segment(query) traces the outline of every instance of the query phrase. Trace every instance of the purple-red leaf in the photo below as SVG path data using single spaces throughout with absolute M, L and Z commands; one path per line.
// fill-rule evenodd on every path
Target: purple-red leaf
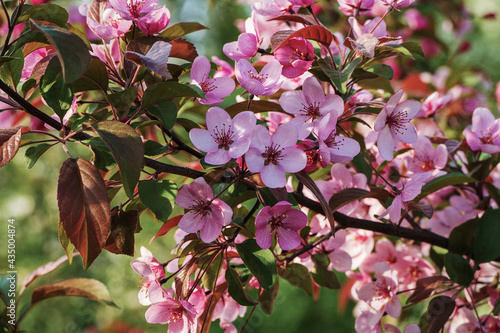
M 4 129 L 0 129 L 0 167 L 6 165 L 16 154 L 20 146 L 21 138 L 22 134 L 26 133 L 30 131 L 29 127 L 18 126 L 13 128 Z
M 179 222 L 183 215 L 178 215 L 180 216 L 176 216 L 170 219 L 165 223 L 162 226 L 154 237 L 150 240 L 149 244 L 151 244 L 156 238 L 166 234 L 173 228 L 177 226 Z
M 134 235 L 136 232 L 137 226 L 139 222 L 139 214 L 137 210 L 123 211 L 121 210 L 114 213 L 112 217 L 110 234 L 106 243 L 106 250 L 116 254 L 123 254 L 131 256 L 134 256 L 134 249 L 135 239 Z
M 301 38 L 313 40 L 326 46 L 327 48 L 333 40 L 333 36 L 331 32 L 327 29 L 316 25 L 312 25 L 314 26 L 309 26 L 301 29 L 291 34 L 282 42 L 276 47 L 272 46 L 272 52 L 287 44 L 289 39 L 299 37 Z
M 50 285 L 41 286 L 35 289 L 32 294 L 31 305 L 32 306 L 46 299 L 62 296 L 76 296 L 85 297 L 102 303 L 110 306 L 117 307 L 113 301 L 106 286 L 101 282 L 97 280 L 84 278 L 73 278 Z
M 449 279 L 443 276 L 429 276 L 431 277 L 426 277 L 418 279 L 416 283 L 416 287 L 414 292 L 412 294 L 407 300 L 407 304 L 419 302 L 426 299 L 432 295 L 444 282 L 451 282 Z
M 88 161 L 80 158 L 79 158 L 66 160 L 61 167 L 59 175 L 57 196 L 59 212 L 59 217 L 67 237 L 80 253 L 82 257 L 84 269 L 87 269 L 99 254 L 104 246 L 110 229 L 111 221 L 110 207 L 105 184 L 98 170 Z
M 278 21 L 291 22 L 300 23 L 306 25 L 315 25 L 314 21 L 314 17 L 312 15 L 296 14 L 291 14 L 287 15 L 282 15 L 272 18 L 266 21 Z

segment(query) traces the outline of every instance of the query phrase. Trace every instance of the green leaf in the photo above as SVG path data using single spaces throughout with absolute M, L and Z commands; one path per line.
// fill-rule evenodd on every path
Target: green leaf
M 498 235 L 500 235 L 500 227 L 499 218 L 500 209 L 496 209 L 488 208 L 478 222 L 474 232 L 474 249 L 473 253 L 476 263 L 483 263 L 496 260 L 500 257 L 500 243 L 498 240 Z
M 415 41 L 408 41 L 401 44 L 400 45 L 407 49 L 412 55 L 418 55 L 422 57 L 425 57 L 425 55 L 422 49 L 422 48 L 421 44 Z
M 319 252 L 310 257 L 315 265 L 311 273 L 311 275 L 314 280 L 318 285 L 331 289 L 340 289 L 340 284 L 335 274 L 330 270 L 328 270 L 328 266 L 330 261 L 327 255 L 323 253 Z
M 491 183 L 485 182 L 487 183 L 484 183 L 486 189 L 491 198 L 496 202 L 499 207 L 500 205 L 500 191 L 496 186 Z
M 228 292 L 231 297 L 239 304 L 245 306 L 252 306 L 258 304 L 258 303 L 249 297 L 244 289 L 241 281 L 238 274 L 232 267 L 228 266 L 225 275 L 226 281 L 228 285 Z
M 370 166 L 363 157 L 360 153 L 353 158 L 353 163 L 358 171 L 365 175 L 366 176 L 368 180 L 370 180 L 372 176 L 372 170 Z
M 24 5 L 24 7 L 29 6 L 27 9 L 23 8 L 23 13 L 18 17 L 17 23 L 27 22 L 31 19 L 37 21 L 51 22 L 61 27 L 66 28 L 66 24 L 69 16 L 67 11 L 63 7 L 53 4 L 46 3 L 34 6 L 28 5 Z
M 61 73 L 61 67 L 58 60 L 54 57 L 50 61 L 46 69 L 45 73 L 40 80 L 40 93 L 49 107 L 51 107 L 61 120 L 63 119 L 66 113 L 70 108 L 73 102 L 74 94 L 72 86 L 64 82 Z
M 111 152 L 104 142 L 100 137 L 95 137 L 82 141 L 82 143 L 89 144 L 91 149 L 94 154 L 94 165 L 99 169 L 104 171 L 108 171 L 112 169 L 116 166 L 116 162 Z
M 500 313 L 500 298 L 497 298 L 494 304 L 493 314 L 496 316 L 498 316 Z
M 444 261 L 447 274 L 448 274 L 453 281 L 465 287 L 468 287 L 474 278 L 474 274 L 468 260 L 464 259 L 461 255 L 449 252 L 445 256 Z
M 312 289 L 312 280 L 308 270 L 306 267 L 297 263 L 292 263 L 287 265 L 285 269 L 280 270 L 279 275 L 286 280 L 293 286 L 298 287 L 304 290 L 309 296 L 313 296 Z
M 89 66 L 83 75 L 83 76 L 73 82 L 72 84 L 74 92 L 86 91 L 93 90 L 102 90 L 105 94 L 108 87 L 109 80 L 106 66 L 100 59 L 96 57 L 92 57 Z
M 118 116 L 120 119 L 126 116 L 129 112 L 131 107 L 135 100 L 137 96 L 137 86 L 132 86 L 122 91 L 116 92 L 106 96 L 107 100 L 116 111 Z
M 172 128 L 175 124 L 177 119 L 177 107 L 175 103 L 167 100 L 158 104 L 148 107 L 148 111 L 154 116 L 162 122 L 164 129 L 168 129 Z
M 63 248 L 68 259 L 69 266 L 70 265 L 71 265 L 73 257 L 73 252 L 75 248 L 75 247 L 69 240 L 67 236 L 63 226 L 62 221 L 59 221 L 58 226 L 58 238 L 60 243 Z
M 378 59 L 385 58 L 397 55 L 402 55 L 412 58 L 410 59 L 415 59 L 411 52 L 408 49 L 401 45 L 395 44 L 391 44 L 389 45 L 385 45 L 377 46 L 375 49 L 375 55 L 373 59 Z
M 177 185 L 173 182 L 168 180 L 142 180 L 138 186 L 139 196 L 143 204 L 153 212 L 158 220 L 163 222 L 167 222 L 174 206 L 174 202 L 178 191 Z
M 24 56 L 22 50 L 18 50 L 11 55 L 12 60 L 4 63 L 0 66 L 0 79 L 5 82 L 15 87 L 19 83 L 24 65 Z
M 162 32 L 157 36 L 161 37 L 168 38 L 172 40 L 194 32 L 208 28 L 196 22 L 183 22 L 172 25 L 168 28 Z
M 456 227 L 450 232 L 448 250 L 454 253 L 464 255 L 471 255 L 473 251 L 474 239 L 471 235 L 474 235 L 475 229 L 479 219 L 475 218 L 467 221 L 461 224 Z
M 447 186 L 450 186 L 472 182 L 476 182 L 477 181 L 473 178 L 461 173 L 450 173 L 452 174 L 447 174 L 436 178 L 430 181 L 423 186 L 420 195 L 413 201 L 417 202 L 428 195 L 437 191 Z
M 276 280 L 277 274 L 275 259 L 273 253 L 268 249 L 261 249 L 254 239 L 249 239 L 241 243 L 235 245 L 238 253 L 246 266 L 257 279 L 259 283 L 264 289 L 268 290 L 272 287 Z
M 362 59 L 358 57 L 352 60 L 342 71 L 333 69 L 326 61 L 322 59 L 318 61 L 319 66 L 323 71 L 330 79 L 334 86 L 339 90 L 341 94 L 346 94 L 346 86 L 353 72 Z
M 215 283 L 219 276 L 221 271 L 222 267 L 221 261 L 223 260 L 223 255 L 219 253 L 215 259 L 210 255 L 204 257 L 199 261 L 198 267 L 207 267 L 207 269 L 201 280 L 203 285 L 206 289 L 213 290 Z M 206 261 L 211 260 L 211 263 Z
M 36 146 L 33 146 L 27 149 L 25 153 L 25 163 L 29 170 L 30 169 L 34 166 L 39 157 L 53 145 L 49 144 L 43 143 Z
M 144 109 L 149 108 L 149 107 L 177 97 L 202 97 L 194 90 L 190 86 L 175 82 L 162 82 L 151 85 L 147 88 L 143 96 L 141 108 Z
M 383 64 L 376 64 L 363 69 L 367 72 L 376 74 L 377 76 L 381 76 L 388 79 L 388 80 L 392 80 L 394 73 L 394 72 L 391 66 Z
M 168 150 L 168 146 L 164 146 L 157 142 L 152 140 L 148 140 L 144 143 L 144 147 L 145 155 L 148 156 L 155 156 L 160 155 L 164 153 Z
M 111 152 L 119 167 L 124 189 L 127 195 L 130 199 L 134 199 L 134 189 L 139 179 L 144 157 L 144 148 L 141 137 L 129 126 L 123 123 L 114 121 L 102 121 L 92 126 Z
M 71 83 L 83 75 L 87 69 L 90 63 L 91 57 L 85 42 L 74 33 L 62 28 L 53 26 L 40 26 L 30 19 L 31 25 L 31 29 L 36 32 L 41 32 L 56 51 L 59 60 L 61 64 L 63 77 L 65 83 Z
M 260 306 L 263 312 L 267 314 L 271 314 L 273 310 L 275 300 L 276 300 L 279 290 L 279 279 L 277 279 L 275 284 L 273 286 L 269 291 L 265 290 L 263 290 L 259 297 L 259 300 Z

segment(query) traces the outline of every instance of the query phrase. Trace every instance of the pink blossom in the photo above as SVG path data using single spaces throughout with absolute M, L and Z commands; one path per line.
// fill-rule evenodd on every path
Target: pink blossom
M 408 24 L 409 28 L 413 31 L 425 29 L 428 25 L 429 23 L 427 17 L 423 16 L 417 9 L 412 8 L 405 11 L 404 16 Z
M 198 56 L 193 63 L 191 71 L 191 84 L 197 85 L 202 90 L 205 95 L 205 99 L 198 98 L 198 101 L 202 104 L 213 105 L 217 105 L 223 102 L 222 98 L 226 97 L 231 94 L 235 87 L 234 80 L 228 77 L 210 78 L 209 75 L 211 68 L 209 60 L 203 56 Z
M 149 298 L 150 288 L 152 284 L 157 284 L 159 287 L 159 280 L 165 277 L 165 272 L 163 266 L 152 254 L 149 250 L 144 247 L 141 247 L 141 257 L 137 258 L 137 261 L 132 261 L 131 265 L 135 272 L 143 277 L 141 290 L 138 295 L 139 299 L 139 303 L 142 305 L 150 305 L 151 301 Z
M 445 95 L 440 95 L 440 93 L 436 91 L 427 97 L 425 101 L 423 102 L 422 107 L 420 111 L 416 117 L 419 118 L 425 118 L 430 117 L 437 113 L 441 109 L 453 100 L 453 94 L 449 93 Z
M 381 0 L 382 3 L 388 6 L 390 6 L 396 9 L 398 9 L 403 7 L 407 7 L 413 4 L 416 0 Z
M 256 2 L 252 6 L 252 10 L 263 16 L 271 16 L 273 17 L 285 14 L 287 12 L 292 8 L 292 4 L 287 0 L 261 0 Z
M 306 39 L 298 37 L 289 39 L 288 44 L 281 47 L 274 52 L 275 57 L 283 67 L 282 75 L 288 78 L 294 78 L 303 74 L 310 69 L 310 67 L 314 60 L 314 49 L 311 43 Z
M 282 94 L 279 100 L 281 106 L 287 113 L 294 114 L 295 118 L 291 122 L 298 128 L 299 140 L 308 136 L 314 128 L 318 126 L 321 119 L 326 115 L 332 113 L 332 118 L 337 119 L 338 115 L 342 114 L 344 110 L 344 103 L 341 97 L 334 94 L 325 95 L 322 87 L 316 78 L 310 77 L 305 80 L 301 91 L 287 91 Z
M 332 237 L 323 243 L 323 249 L 328 256 L 330 260 L 331 265 L 336 271 L 345 272 L 351 269 L 352 265 L 352 260 L 348 253 L 341 249 L 340 249 L 345 242 L 346 238 L 346 230 L 340 230 L 335 233 L 335 237 Z
M 126 33 L 132 25 L 132 22 L 123 19 L 116 10 L 110 7 L 106 7 L 106 3 L 95 0 L 90 5 L 87 12 L 87 25 L 95 34 L 101 38 L 113 38 L 118 37 Z
M 413 100 L 407 100 L 399 103 L 404 91 L 400 88 L 388 101 L 377 117 L 374 124 L 374 128 L 378 133 L 377 144 L 381 155 L 384 159 L 389 161 L 393 159 L 393 153 L 397 141 L 408 143 L 416 142 L 418 137 L 414 126 L 410 120 L 415 117 L 420 110 L 420 103 Z
M 218 165 L 225 164 L 233 158 L 235 159 L 243 155 L 248 151 L 250 144 L 250 137 L 255 127 L 256 121 L 255 115 L 250 111 L 239 112 L 232 120 L 226 111 L 218 107 L 212 107 L 207 112 L 206 118 L 207 124 L 207 130 L 199 129 L 195 128 L 190 131 L 190 138 L 196 148 L 209 153 L 205 157 L 205 161 L 210 164 Z
M 302 7 L 306 7 L 311 5 L 317 1 L 315 0 L 288 0 L 291 4 L 297 6 Z
M 214 78 L 223 77 L 230 77 L 234 75 L 234 68 L 227 62 L 218 58 L 219 57 L 213 56 L 211 58 L 212 62 L 219 66 L 218 70 L 214 73 Z
M 155 293 L 156 297 L 152 299 L 152 304 L 145 313 L 146 322 L 154 324 L 169 324 L 168 333 L 183 333 L 196 332 L 197 324 L 196 318 L 199 314 L 191 303 L 185 300 L 177 300 L 173 298 L 173 289 L 166 291 L 162 288 L 161 293 Z
M 466 217 L 457 210 L 456 208 L 449 206 L 440 211 L 436 211 L 433 216 L 426 224 L 426 228 L 437 234 L 448 237 L 452 229 L 466 221 Z
M 145 55 L 136 52 L 130 51 L 126 51 L 126 55 L 130 54 L 136 57 L 140 58 L 140 63 L 153 72 L 167 79 L 171 79 L 172 77 L 168 70 L 168 65 L 167 63 L 172 47 L 170 43 L 162 41 L 156 41 L 152 46 Z
M 110 5 L 125 19 L 131 21 L 135 20 L 136 21 L 140 18 L 146 15 L 155 9 L 158 4 L 158 0 L 109 0 Z
M 331 168 L 330 172 L 332 179 L 327 181 L 321 180 L 315 181 L 318 187 L 327 201 L 336 193 L 342 190 L 350 188 L 354 188 L 367 189 L 367 179 L 365 175 L 361 173 L 352 174 L 346 166 L 342 164 L 334 164 Z M 358 206 L 358 201 L 353 201 L 348 203 L 339 209 L 339 211 L 345 214 L 351 214 Z
M 238 41 L 234 42 L 227 43 L 223 46 L 223 50 L 224 54 L 234 61 L 238 61 L 242 59 L 248 59 L 253 57 L 257 53 L 258 49 L 258 41 L 256 35 L 252 33 L 243 33 L 238 37 Z
M 371 231 L 363 230 L 357 229 L 359 230 L 352 231 L 347 234 L 345 243 L 339 248 L 343 250 L 348 253 L 352 260 L 352 265 L 351 269 L 356 270 L 372 251 L 374 246 L 374 233 Z
M 359 299 L 368 303 L 370 307 L 381 315 L 385 312 L 395 318 L 400 317 L 402 306 L 397 294 L 398 284 L 398 274 L 396 270 L 391 270 L 387 263 L 376 263 L 375 266 L 376 281 L 367 283 L 361 287 L 358 293 Z M 376 319 L 378 320 L 381 316 Z
M 255 173 L 260 172 L 262 180 L 266 186 L 273 188 L 284 187 L 286 184 L 285 172 L 289 172 L 293 173 L 301 171 L 306 165 L 307 161 L 307 156 L 303 151 L 295 147 L 298 135 L 297 130 L 291 123 L 286 123 L 279 126 L 273 135 L 271 136 L 266 128 L 261 125 L 257 125 L 254 131 L 250 148 L 246 155 L 246 159 L 247 165 L 250 171 Z
M 403 333 L 419 333 L 421 332 L 419 326 L 416 324 L 409 324 L 405 326 Z M 401 333 L 401 332 L 397 327 L 390 324 L 385 324 L 383 327 L 384 331 L 388 333 L 390 332 L 395 333 Z
M 34 68 L 37 63 L 48 55 L 49 55 L 49 50 L 48 52 L 47 48 L 43 47 L 32 52 L 25 57 L 24 62 L 24 66 L 22 70 L 21 80 L 27 80 L 31 75 Z
M 417 141 L 412 146 L 413 150 L 413 154 L 405 159 L 408 170 L 409 170 L 415 173 L 422 173 L 431 171 L 433 175 L 435 175 L 446 166 L 447 162 L 448 154 L 446 146 L 443 144 L 439 144 L 435 149 L 430 140 L 424 136 L 418 136 Z
M 141 18 L 138 22 L 138 26 L 142 32 L 143 32 L 147 35 L 153 35 L 159 33 L 165 29 L 168 25 L 170 20 L 170 12 L 167 7 L 162 6 L 150 12 L 146 15 Z
M 330 162 L 339 163 L 344 163 L 352 160 L 354 156 L 358 155 L 360 151 L 360 145 L 355 139 L 337 135 L 336 131 L 337 119 L 334 113 L 329 113 L 320 122 L 317 133 L 319 148 L 319 153 L 324 162 L 328 165 Z
M 356 16 L 360 15 L 369 14 L 374 4 L 374 0 L 338 0 L 339 8 L 345 15 L 350 16 Z
M 178 226 L 181 229 L 189 233 L 194 233 L 200 230 L 200 237 L 203 242 L 208 243 L 214 241 L 220 234 L 222 227 L 230 223 L 233 213 L 230 207 L 223 201 L 219 199 L 214 199 L 213 193 L 211 188 L 203 178 L 197 178 L 191 183 L 181 187 L 175 200 L 176 205 L 189 210 L 180 220 Z
M 282 200 L 272 207 L 268 206 L 264 207 L 257 215 L 255 221 L 256 230 L 255 235 L 257 243 L 261 248 L 266 249 L 271 247 L 273 240 L 273 234 L 275 233 L 278 239 L 278 243 L 281 249 L 286 251 L 296 249 L 300 244 L 300 238 L 297 232 L 306 226 L 308 220 L 306 215 L 299 210 L 291 208 L 292 204 Z
M 121 62 L 122 56 L 120 49 L 120 44 L 118 39 L 112 39 L 110 42 L 98 45 L 99 44 L 91 44 L 92 50 L 91 54 L 98 57 L 100 60 L 116 70 Z
M 212 319 L 214 321 L 219 318 L 220 322 L 220 326 L 224 331 L 226 333 L 234 333 L 239 332 L 233 324 L 233 322 L 239 317 L 244 317 L 246 311 L 246 307 L 239 304 L 227 293 L 224 293 L 217 303 L 215 307 L 214 313 Z
M 235 74 L 238 81 L 242 87 L 251 94 L 256 96 L 261 95 L 267 96 L 272 95 L 278 91 L 283 81 L 279 81 L 281 76 L 282 66 L 277 60 L 272 60 L 263 67 L 260 73 L 246 60 L 241 59 L 236 63 Z
M 363 25 L 360 25 L 358 21 L 354 17 L 350 17 L 348 20 L 352 28 L 352 31 L 355 38 L 358 39 L 363 35 L 370 34 L 377 38 L 382 37 L 388 36 L 388 34 L 385 22 L 379 17 L 373 18 L 375 19 L 365 21 Z
M 500 152 L 500 119 L 495 119 L 495 118 L 489 109 L 481 107 L 475 109 L 472 118 L 472 126 L 467 127 L 464 131 L 463 134 L 470 148 L 474 151 L 480 150 L 485 153 L 492 154 Z
M 388 214 L 390 219 L 392 223 L 399 223 L 401 216 L 401 209 L 404 208 L 406 203 L 411 201 L 416 198 L 421 191 L 422 187 L 427 179 L 431 176 L 431 172 L 427 172 L 414 175 L 408 182 L 402 184 L 398 189 L 392 203 L 386 211 L 379 216 L 380 219 Z

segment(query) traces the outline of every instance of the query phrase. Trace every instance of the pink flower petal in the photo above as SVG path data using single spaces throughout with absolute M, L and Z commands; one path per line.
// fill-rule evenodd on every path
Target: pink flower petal
M 282 107 L 287 113 L 294 114 L 300 114 L 303 109 L 307 104 L 303 93 L 299 91 L 287 91 L 282 94 L 279 100 L 279 102 Z
M 191 211 L 189 211 L 182 217 L 178 224 L 178 227 L 184 231 L 188 233 L 195 233 L 203 227 L 203 224 L 199 217 L 197 216 L 195 212 Z
M 294 146 L 297 142 L 298 133 L 297 129 L 293 125 L 289 123 L 279 125 L 272 137 L 273 144 L 278 145 L 282 148 L 290 147 Z
M 245 155 L 246 157 L 246 163 L 248 168 L 251 172 L 256 173 L 260 172 L 263 167 L 264 169 L 264 163 L 265 159 L 262 156 L 262 152 L 255 148 L 250 148 Z
M 308 77 L 304 82 L 302 86 L 302 89 L 305 100 L 310 104 L 318 103 L 324 100 L 325 96 L 324 91 L 317 79 L 313 77 Z
M 379 134 L 377 140 L 377 144 L 380 154 L 385 160 L 389 161 L 393 159 L 393 158 L 395 143 L 394 139 L 391 133 L 391 131 L 389 127 L 385 127 Z
M 258 228 L 255 232 L 256 241 L 259 246 L 263 249 L 267 249 L 271 247 L 273 240 L 271 227 L 266 227 L 264 228 Z
M 201 240 L 206 243 L 209 243 L 215 240 L 219 235 L 221 231 L 221 225 L 214 220 L 210 219 L 207 219 L 204 224 L 202 228 L 201 227 L 200 236 Z
M 285 148 L 282 153 L 283 157 L 279 162 L 279 166 L 280 165 L 284 171 L 292 173 L 298 172 L 305 168 L 307 164 L 307 155 L 300 149 L 294 147 L 292 148 Z
M 189 136 L 191 141 L 196 148 L 202 151 L 207 152 L 215 152 L 220 149 L 218 149 L 218 145 L 213 137 L 210 131 L 197 128 L 190 129 Z
M 287 230 L 283 228 L 279 228 L 277 231 L 278 239 L 278 243 L 281 249 L 286 251 L 295 249 L 296 248 L 300 245 L 301 241 L 299 236 L 296 231 L 288 230 Z
M 191 70 L 191 80 L 195 80 L 196 82 L 200 83 L 206 80 L 208 77 L 211 67 L 209 60 L 205 57 L 203 56 L 200 56 L 196 57 L 193 63 Z
M 278 188 L 286 186 L 286 176 L 284 171 L 278 165 L 270 164 L 263 167 L 260 171 L 261 179 L 265 185 L 271 188 Z M 305 168 L 305 162 L 304 165 Z
M 250 111 L 239 112 L 234 118 L 233 121 L 233 129 L 235 133 L 235 138 L 240 138 L 251 134 L 255 128 L 256 122 L 257 120 L 254 113 Z
M 225 164 L 230 161 L 232 157 L 230 156 L 229 155 L 229 151 L 222 149 L 216 149 L 216 151 L 214 152 L 209 152 L 205 157 L 205 162 L 212 165 L 221 165 Z M 243 155 L 242 153 L 240 156 Z
M 208 110 L 206 115 L 207 127 L 208 131 L 213 132 L 217 129 L 215 128 L 221 128 L 225 126 L 227 128 L 232 122 L 231 118 L 227 112 L 223 109 L 219 107 L 213 107 Z

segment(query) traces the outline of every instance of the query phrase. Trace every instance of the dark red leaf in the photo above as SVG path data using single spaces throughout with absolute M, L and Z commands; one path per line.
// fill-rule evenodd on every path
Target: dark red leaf
M 312 15 L 296 14 L 292 14 L 288 15 L 282 15 L 272 18 L 266 21 L 278 21 L 293 22 L 300 23 L 306 25 L 315 25 L 314 18 Z
M 18 126 L 13 128 L 5 129 L 0 129 L 0 167 L 6 165 L 16 154 L 19 148 L 22 134 L 26 133 L 30 131 L 29 127 Z
M 288 40 L 292 38 L 298 37 L 313 40 L 326 46 L 328 48 L 333 40 L 333 36 L 331 32 L 327 29 L 316 25 L 312 25 L 314 26 L 309 26 L 301 29 L 288 36 L 282 43 L 275 48 L 273 46 L 272 52 L 287 44 Z
M 66 160 L 61 167 L 59 175 L 57 196 L 60 220 L 68 238 L 80 253 L 82 257 L 84 269 L 87 269 L 99 254 L 104 246 L 106 242 L 110 228 L 111 222 L 110 204 L 108 199 L 105 184 L 98 170 L 88 161 L 80 158 L 79 158 Z
M 188 61 L 193 62 L 198 55 L 196 48 L 192 43 L 186 40 L 181 38 L 176 39 L 169 42 L 172 46 L 172 49 L 170 53 L 170 57 L 180 58 Z
M 407 301 L 407 304 L 412 303 L 416 303 L 426 299 L 432 295 L 443 283 L 450 280 L 443 276 L 431 276 L 429 277 L 421 278 L 417 280 L 416 285 L 415 291 L 410 296 Z
M 179 222 L 183 215 L 178 215 L 180 216 L 176 216 L 170 219 L 165 223 L 162 226 L 154 237 L 150 240 L 149 244 L 151 244 L 156 238 L 166 234 L 173 228 L 177 226 Z
M 116 254 L 125 254 L 130 256 L 134 256 L 134 249 L 135 239 L 134 235 L 136 232 L 137 226 L 139 222 L 139 215 L 137 210 L 131 210 L 129 211 L 117 211 L 112 215 L 111 228 L 111 232 L 106 243 L 106 250 Z
M 437 296 L 430 301 L 428 307 L 427 311 L 427 315 L 428 323 L 427 322 L 428 333 L 440 333 L 446 323 L 453 312 L 455 308 L 456 304 L 454 300 L 447 296 Z
M 38 287 L 33 291 L 32 295 L 31 304 L 32 306 L 46 299 L 62 296 L 77 296 L 84 297 L 115 307 L 117 307 L 111 298 L 108 290 L 104 284 L 98 280 L 83 278 L 73 278 L 50 285 L 46 285 Z

